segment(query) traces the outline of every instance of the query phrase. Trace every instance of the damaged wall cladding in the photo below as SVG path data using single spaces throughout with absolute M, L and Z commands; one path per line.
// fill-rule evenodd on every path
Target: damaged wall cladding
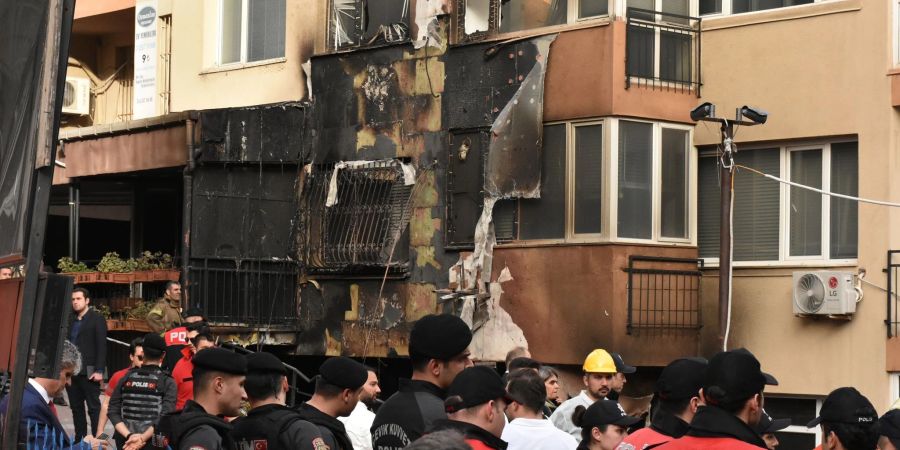
M 189 286 L 191 300 L 198 303 L 216 323 L 286 325 L 296 322 L 296 279 L 298 271 L 294 249 L 295 221 L 297 208 L 296 187 L 300 169 L 308 151 L 304 137 L 307 127 L 307 108 L 295 103 L 203 111 L 199 113 L 199 130 L 191 179 L 190 249 Z
M 450 287 L 449 272 L 459 260 L 459 254 L 445 248 L 446 216 L 455 197 L 445 195 L 449 183 L 448 166 L 451 156 L 451 136 L 461 131 L 480 134 L 490 132 L 488 151 L 481 151 L 485 163 L 460 166 L 480 173 L 463 178 L 480 183 L 481 191 L 469 195 L 477 198 L 454 226 L 474 230 L 485 195 L 497 198 L 537 197 L 540 189 L 540 158 L 543 99 L 543 76 L 552 37 L 535 38 L 508 44 L 483 44 L 446 47 L 449 18 L 444 15 L 429 25 L 442 46 L 404 44 L 312 58 L 313 111 L 310 162 L 312 171 L 344 161 L 400 160 L 416 167 L 416 181 L 409 200 L 408 261 L 405 273 L 390 272 L 381 296 L 383 268 L 375 275 L 348 270 L 323 276 L 308 268 L 302 269 L 299 308 L 304 339 L 297 352 L 376 356 L 406 355 L 405 340 L 409 324 L 425 314 L 443 310 L 461 313 L 462 301 L 439 301 L 436 291 Z M 312 235 L 308 224 L 300 223 L 299 240 Z

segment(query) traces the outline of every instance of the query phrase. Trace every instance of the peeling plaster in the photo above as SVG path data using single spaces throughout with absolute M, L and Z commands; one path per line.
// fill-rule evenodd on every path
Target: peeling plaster
M 420 179 L 418 187 L 414 194 L 412 201 L 413 207 L 421 208 L 438 206 L 440 199 L 436 184 L 436 176 L 434 171 L 425 171 Z
M 359 319 L 359 284 L 350 284 L 350 292 L 351 308 L 349 311 L 345 311 L 344 320 L 355 321 Z
M 486 301 L 485 308 L 487 312 L 487 317 L 485 322 L 473 332 L 473 338 L 470 348 L 473 358 L 480 360 L 493 361 L 500 361 L 504 359 L 507 352 L 512 348 L 519 346 L 528 348 L 528 343 L 521 328 L 515 323 L 507 311 L 500 306 L 500 300 L 503 293 L 502 283 L 513 280 L 508 267 L 505 267 L 496 281 L 490 284 L 490 296 Z M 474 316 L 474 298 L 466 299 L 466 304 Z M 471 317 L 469 321 L 475 321 Z
M 427 247 L 415 247 L 416 257 L 416 265 L 419 267 L 425 267 L 427 264 L 433 267 L 437 270 L 441 270 L 441 265 L 435 258 L 435 248 L 431 246 Z
M 415 321 L 426 315 L 431 314 L 436 312 L 436 302 L 435 287 L 433 284 L 411 283 L 407 285 L 407 290 L 406 317 L 407 321 Z
M 441 229 L 441 219 L 433 217 L 432 208 L 414 208 L 412 214 L 410 222 L 410 245 L 413 247 L 423 247 L 432 245 L 433 237 Z

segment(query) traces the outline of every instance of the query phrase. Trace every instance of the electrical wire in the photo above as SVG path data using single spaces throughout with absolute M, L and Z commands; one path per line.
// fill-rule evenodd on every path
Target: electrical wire
M 730 332 L 732 309 L 733 263 L 729 260 L 727 278 L 729 280 L 727 298 L 727 312 L 725 332 L 723 338 L 723 351 L 728 351 L 728 340 Z M 734 178 L 732 173 L 730 190 L 731 190 L 729 213 L 729 255 L 733 255 L 733 222 L 734 200 Z M 732 165 L 732 171 L 734 166 Z
M 743 165 L 735 164 L 735 167 L 742 169 L 787 185 L 816 192 L 821 194 L 853 201 L 891 207 L 900 207 L 900 203 L 896 203 L 879 200 L 875 200 L 836 193 L 790 181 L 777 177 Z

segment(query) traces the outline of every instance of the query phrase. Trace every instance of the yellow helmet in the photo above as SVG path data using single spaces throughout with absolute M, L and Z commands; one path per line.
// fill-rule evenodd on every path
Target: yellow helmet
M 583 366 L 583 371 L 587 373 L 616 373 L 617 371 L 613 358 L 605 349 L 595 349 L 585 359 Z

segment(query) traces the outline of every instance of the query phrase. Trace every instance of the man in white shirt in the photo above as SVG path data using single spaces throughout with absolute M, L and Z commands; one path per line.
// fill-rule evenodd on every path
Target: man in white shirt
M 542 407 L 546 398 L 546 388 L 540 375 L 529 369 L 520 369 L 509 374 L 507 393 L 509 402 L 505 413 L 511 421 L 503 428 L 502 439 L 509 443 L 507 450 L 575 450 L 579 444 L 574 437 L 555 427 L 550 421 L 543 418 Z
M 559 406 L 550 417 L 550 421 L 559 429 L 568 433 L 580 442 L 581 438 L 581 428 L 572 423 L 572 415 L 576 407 L 580 405 L 586 408 L 599 400 L 604 400 L 611 391 L 617 371 L 613 357 L 605 349 L 594 349 L 586 358 L 583 365 L 583 380 L 585 387 L 577 396 L 571 398 Z
M 376 414 L 370 409 L 374 407 L 378 396 L 381 392 L 376 372 L 372 368 L 368 368 L 368 378 L 359 396 L 359 401 L 350 415 L 346 417 L 337 417 L 342 422 L 343 422 L 347 433 L 355 450 L 372 450 L 372 438 L 370 429 L 373 423 Z

